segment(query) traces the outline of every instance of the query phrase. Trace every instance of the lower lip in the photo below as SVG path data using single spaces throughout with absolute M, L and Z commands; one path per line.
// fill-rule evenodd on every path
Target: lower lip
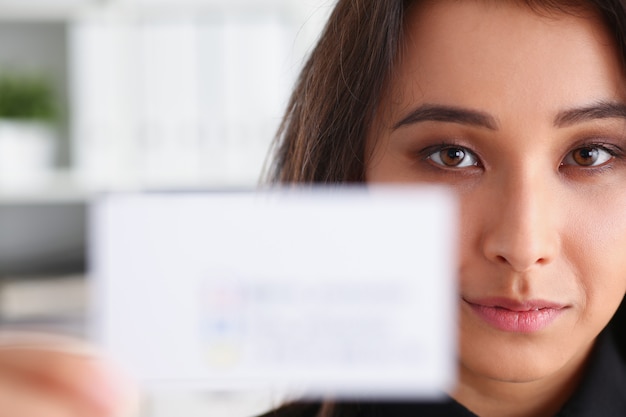
M 494 327 L 500 330 L 509 332 L 526 333 L 530 333 L 539 331 L 549 326 L 561 313 L 563 309 L 547 308 L 537 310 L 521 311 L 515 311 L 504 308 L 479 305 L 468 303 L 474 312 L 484 321 Z

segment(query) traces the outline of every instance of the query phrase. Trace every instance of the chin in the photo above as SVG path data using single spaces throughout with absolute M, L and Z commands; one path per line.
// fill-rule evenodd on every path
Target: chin
M 476 377 L 482 377 L 495 381 L 517 383 L 522 383 L 536 381 L 554 374 L 567 365 L 570 359 L 576 355 L 572 352 L 568 352 L 562 348 L 557 350 L 558 344 L 550 344 L 543 340 L 523 339 L 519 340 L 492 342 L 474 340 L 474 343 L 462 343 L 460 354 L 461 377 L 467 373 Z
M 494 381 L 510 383 L 528 383 L 540 380 L 557 371 L 548 367 L 538 367 L 534 364 L 531 366 L 518 366 L 493 369 L 493 367 L 478 367 L 477 372 L 486 378 Z

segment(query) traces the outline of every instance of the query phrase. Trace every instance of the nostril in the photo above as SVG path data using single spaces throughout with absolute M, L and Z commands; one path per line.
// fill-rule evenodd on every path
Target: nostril
M 497 255 L 496 259 L 499 263 L 503 263 L 508 264 L 509 262 L 505 257 L 501 255 Z
M 492 227 L 481 237 L 480 248 L 485 258 L 492 264 L 510 268 L 515 271 L 522 272 L 534 267 L 550 264 L 558 254 L 559 248 L 559 237 L 549 225 L 543 225 L 539 228 L 539 222 L 535 222 L 529 225 L 528 221 L 511 222 Z M 530 226 L 535 227 L 542 230 L 531 230 Z
M 517 259 L 513 257 L 509 257 L 505 255 L 495 255 L 492 259 L 497 263 L 501 265 L 505 265 L 511 268 L 517 272 L 523 272 L 534 265 L 544 265 L 549 263 L 549 259 L 544 257 L 537 258 L 534 262 L 529 262 L 530 257 L 525 260 L 523 258 Z

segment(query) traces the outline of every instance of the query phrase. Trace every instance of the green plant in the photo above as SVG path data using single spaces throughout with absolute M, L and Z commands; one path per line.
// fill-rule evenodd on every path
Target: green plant
M 0 118 L 27 120 L 36 120 L 50 122 L 54 122 L 58 116 L 58 112 L 56 98 L 51 83 L 43 77 L 38 76 L 10 73 L 2 73 L 0 76 Z

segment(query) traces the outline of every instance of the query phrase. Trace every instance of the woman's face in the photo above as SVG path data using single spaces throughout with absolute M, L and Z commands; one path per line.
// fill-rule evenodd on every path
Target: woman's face
M 626 88 L 612 40 L 598 20 L 545 12 L 542 16 L 528 9 L 503 2 L 437 1 L 410 11 L 403 54 L 369 142 L 372 155 L 366 166 L 367 182 L 435 183 L 452 187 L 458 193 L 461 203 L 459 276 L 461 384 L 484 380 L 521 383 L 557 378 L 579 368 L 595 338 L 610 319 L 626 291 Z

